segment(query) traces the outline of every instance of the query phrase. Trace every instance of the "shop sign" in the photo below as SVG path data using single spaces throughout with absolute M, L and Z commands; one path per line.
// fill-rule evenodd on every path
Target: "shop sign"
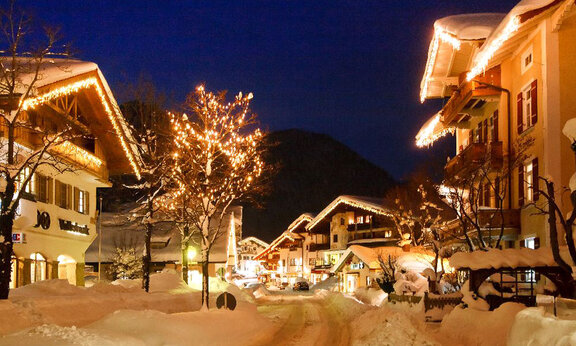
M 364 263 L 362 262 L 358 262 L 360 263 L 354 263 L 350 264 L 350 268 L 353 270 L 357 270 L 365 268 L 364 267 Z
M 12 242 L 15 243 L 25 243 L 25 234 L 22 232 L 13 232 L 12 235 Z
M 40 227 L 45 230 L 49 229 L 51 224 L 50 215 L 46 212 L 41 212 L 37 209 L 37 223 L 32 227 L 36 228 Z
M 89 230 L 87 225 L 79 225 L 71 221 L 60 219 L 59 220 L 60 229 L 63 230 L 74 233 L 78 233 L 86 235 L 89 235 Z

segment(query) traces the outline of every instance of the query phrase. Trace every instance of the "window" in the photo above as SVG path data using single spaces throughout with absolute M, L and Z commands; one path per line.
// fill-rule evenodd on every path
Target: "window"
M 71 185 L 65 184 L 57 180 L 55 182 L 55 202 L 59 207 L 67 209 L 71 209 L 72 205 L 72 189 Z
M 526 87 L 518 94 L 517 99 L 517 126 L 518 134 L 520 134 L 533 126 L 537 123 L 537 81 L 535 80 Z
M 527 70 L 531 68 L 533 64 L 533 47 L 531 46 L 522 54 L 521 59 L 521 73 L 524 74 Z
M 356 219 L 356 223 L 358 224 L 362 224 L 364 221 L 364 217 L 362 216 L 357 216 Z
M 519 167 L 518 188 L 519 201 L 519 205 L 522 206 L 527 202 L 533 202 L 539 200 L 539 183 L 538 176 L 539 178 L 538 167 L 538 158 L 534 158 L 523 165 L 524 166 Z
M 36 200 L 40 202 L 47 203 L 52 203 L 53 197 L 53 185 L 52 178 L 44 176 L 40 174 L 36 174 Z
M 489 121 L 489 130 L 491 138 L 491 142 L 497 142 L 498 140 L 498 110 L 497 110 L 490 116 Z
M 29 195 L 34 195 L 36 191 L 36 179 L 35 175 L 30 176 L 31 174 L 31 169 L 28 167 L 24 167 L 20 172 L 18 177 L 17 186 L 17 190 L 20 190 L 22 185 L 27 178 L 30 177 L 28 183 L 24 186 L 23 191 L 24 192 Z
M 89 194 L 87 191 L 81 190 L 77 188 L 74 188 L 74 198 L 75 202 L 74 203 L 75 211 L 76 211 L 83 214 L 88 214 L 89 210 L 88 205 L 89 207 Z
M 338 242 L 338 236 L 339 235 L 335 234 L 333 236 L 333 242 L 336 243 Z
M 31 277 L 31 284 L 37 281 L 46 280 L 46 260 L 41 254 L 37 253 L 33 253 L 30 257 L 31 261 L 30 265 L 31 265 L 30 271 Z
M 366 279 L 366 286 L 369 287 L 371 286 L 372 280 L 370 279 L 373 279 L 369 276 L 367 276 Z
M 340 220 L 340 225 L 345 225 L 345 220 L 346 219 L 342 218 Z

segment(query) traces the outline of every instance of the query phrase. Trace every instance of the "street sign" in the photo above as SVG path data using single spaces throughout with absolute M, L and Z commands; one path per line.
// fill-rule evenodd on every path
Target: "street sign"
M 25 234 L 22 232 L 13 232 L 12 235 L 12 242 L 15 243 L 25 243 Z
M 231 294 L 227 292 L 223 293 L 217 297 L 216 304 L 218 309 L 225 308 L 225 309 L 234 310 L 237 304 L 235 297 Z

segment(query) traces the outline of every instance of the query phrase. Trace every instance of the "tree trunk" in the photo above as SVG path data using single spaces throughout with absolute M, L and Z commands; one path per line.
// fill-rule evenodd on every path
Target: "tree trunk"
M 8 299 L 10 287 L 11 273 L 12 266 L 11 265 L 11 260 L 13 251 L 12 234 L 14 215 L 11 213 L 2 213 L 0 216 L 0 233 L 3 237 L 4 241 L 0 243 L 0 299 Z M 10 202 L 3 198 L 2 202 L 6 203 Z
M 188 283 L 188 252 L 189 240 L 184 241 L 184 237 L 183 237 L 181 246 L 182 254 L 182 278 L 187 285 Z
M 202 251 L 202 306 L 209 310 L 209 249 L 205 247 Z
M 548 204 L 548 219 L 550 230 L 550 236 L 551 248 L 554 260 L 559 266 L 570 273 L 572 272 L 571 267 L 561 258 L 559 250 L 558 235 L 557 230 L 556 211 L 552 204 L 555 204 L 554 189 L 554 185 L 551 181 L 546 181 L 546 186 L 549 197 Z
M 143 280 L 142 284 L 145 291 L 149 293 L 150 277 L 151 253 L 151 237 L 153 230 L 153 225 L 151 222 L 153 215 L 153 206 L 152 201 L 149 197 L 148 204 L 148 208 L 149 218 L 146 223 L 145 228 L 145 253 L 143 259 Z
M 576 247 L 574 242 L 573 231 L 573 222 L 568 223 L 570 224 L 567 223 L 565 229 L 565 237 L 570 255 L 572 259 L 573 265 L 576 265 Z M 571 202 L 573 207 L 572 212 L 572 213 L 576 213 L 576 191 L 571 192 Z M 572 218 L 569 219 L 572 220 Z

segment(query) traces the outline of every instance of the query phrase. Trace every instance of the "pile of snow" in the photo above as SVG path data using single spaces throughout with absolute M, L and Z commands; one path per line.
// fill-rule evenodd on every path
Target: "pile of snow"
M 363 345 L 404 345 L 409 339 L 412 345 L 441 345 L 432 339 L 432 337 L 425 332 L 426 324 L 419 314 L 414 314 L 407 311 L 399 311 L 391 309 L 386 306 L 381 308 L 367 311 L 353 321 L 350 328 L 351 332 L 351 337 L 354 344 Z
M 76 286 L 70 284 L 67 279 L 56 279 L 54 280 L 39 281 L 30 285 L 23 286 L 17 289 L 11 290 L 10 295 L 12 297 L 27 297 L 50 296 L 64 296 L 84 294 L 86 289 Z
M 366 305 L 351 297 L 343 295 L 344 294 L 323 290 L 319 290 L 315 292 L 315 297 L 324 300 L 326 308 L 336 313 L 341 318 L 346 321 L 352 321 L 365 312 L 373 308 L 372 306 Z
M 413 271 L 409 271 L 405 273 L 401 271 L 396 271 L 395 276 L 396 281 L 394 285 L 394 289 L 395 293 L 400 295 L 407 294 L 422 296 L 428 291 L 428 280 L 423 276 L 418 273 Z
M 508 345 L 514 346 L 519 345 L 576 345 L 576 321 L 568 320 L 561 320 L 551 315 L 545 313 L 544 309 L 540 308 L 527 308 L 517 314 L 508 336 Z
M 357 288 L 355 292 L 354 291 L 354 296 L 363 303 L 376 306 L 380 306 L 384 303 L 388 296 L 389 295 L 379 288 L 364 287 L 360 287 L 362 288 Z
M 468 268 L 473 270 L 493 268 L 496 269 L 510 267 L 508 268 L 525 267 L 548 266 L 556 266 L 551 249 L 546 247 L 543 247 L 535 250 L 527 248 L 513 249 L 489 249 L 486 251 L 476 251 L 468 253 L 464 252 L 459 252 L 450 257 L 449 261 L 451 266 L 457 269 L 462 268 Z
M 337 287 L 338 282 L 338 278 L 335 276 L 331 276 L 324 280 L 319 282 L 311 287 L 310 288 L 311 291 L 324 290 L 331 291 L 335 291 Z
M 525 309 L 525 305 L 517 303 L 505 303 L 493 311 L 480 311 L 475 309 L 458 307 L 444 317 L 439 332 L 442 337 L 446 339 L 446 344 L 483 345 L 497 346 L 506 344 L 507 335 L 517 313 Z
M 270 295 L 270 291 L 264 286 L 266 285 L 260 284 L 262 285 L 258 285 L 258 286 L 254 291 L 253 289 L 252 293 L 255 298 L 259 298 Z
M 234 344 L 257 344 L 262 340 L 267 340 L 270 331 L 273 326 L 272 322 L 258 314 L 255 309 L 240 309 L 233 312 L 226 311 L 192 312 L 169 314 L 151 310 L 139 311 L 124 310 L 115 312 L 92 324 L 82 328 L 51 325 L 44 325 L 2 338 L 0 345 L 32 344 L 37 345 L 74 345 L 79 343 L 88 346 L 113 345 L 188 345 L 193 344 L 204 345 L 227 344 L 234 340 Z

